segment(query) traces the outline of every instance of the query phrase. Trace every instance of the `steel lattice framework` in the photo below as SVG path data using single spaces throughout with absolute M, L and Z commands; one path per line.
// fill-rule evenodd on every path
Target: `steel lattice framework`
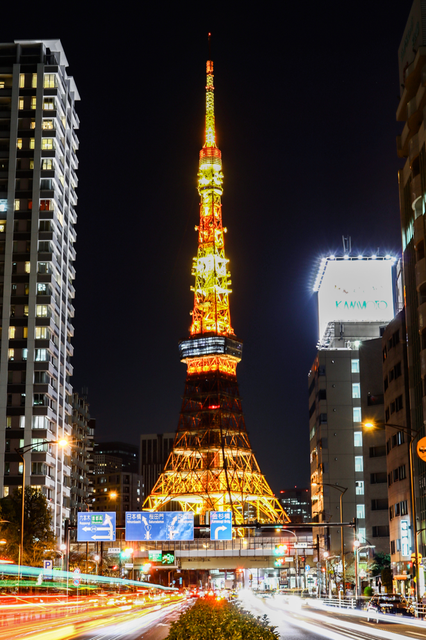
M 190 337 L 179 345 L 181 358 L 187 365 L 187 376 L 181 412 L 173 449 L 161 475 L 144 505 L 148 510 L 180 509 L 202 515 L 211 510 L 231 510 L 236 525 L 255 521 L 281 523 L 290 521 L 270 488 L 260 469 L 250 445 L 243 415 L 236 374 L 236 368 L 242 354 L 242 343 L 238 341 L 231 326 L 229 299 L 231 281 L 225 251 L 221 204 L 223 178 L 221 153 L 216 144 L 214 105 L 213 62 L 207 61 L 205 141 L 199 157 L 198 188 L 200 199 L 200 223 L 198 227 L 198 249 L 191 274 L 195 276 L 194 299 Z

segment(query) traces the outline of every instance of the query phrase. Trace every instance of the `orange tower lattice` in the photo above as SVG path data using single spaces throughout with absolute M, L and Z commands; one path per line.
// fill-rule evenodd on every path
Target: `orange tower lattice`
M 144 507 L 149 510 L 182 509 L 204 516 L 209 510 L 231 510 L 236 525 L 255 521 L 262 522 L 283 523 L 289 520 L 270 488 L 260 469 L 250 445 L 243 415 L 236 374 L 236 367 L 242 356 L 242 343 L 236 337 L 231 325 L 229 299 L 231 281 L 225 251 L 221 198 L 223 181 L 221 153 L 216 144 L 214 105 L 213 62 L 208 60 L 207 67 L 205 141 L 199 157 L 198 188 L 200 199 L 200 222 L 198 228 L 198 250 L 193 262 L 192 273 L 195 277 L 193 310 L 189 339 L 179 342 L 181 360 L 187 364 L 187 376 L 181 412 L 173 449 L 162 473 L 145 502 Z

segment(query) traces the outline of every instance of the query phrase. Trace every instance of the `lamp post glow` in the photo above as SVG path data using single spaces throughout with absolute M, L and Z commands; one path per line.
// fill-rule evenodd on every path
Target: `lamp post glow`
M 410 482 L 411 515 L 412 523 L 412 531 L 415 554 L 415 558 L 413 565 L 415 572 L 415 591 L 416 601 L 419 602 L 419 564 L 418 560 L 419 554 L 419 549 L 417 531 L 417 526 L 416 509 L 414 483 L 414 471 L 412 447 L 415 440 L 419 434 L 421 429 L 415 430 L 408 429 L 396 424 L 380 422 L 375 423 L 370 421 L 363 423 L 363 426 L 368 429 L 373 429 L 375 428 L 384 430 L 388 427 L 398 430 L 408 435 L 410 439 L 408 450 L 409 456 Z
M 311 486 L 328 486 L 337 489 L 341 493 L 340 498 L 340 516 L 341 528 L 341 556 L 343 580 L 343 594 L 345 597 L 346 591 L 346 571 L 344 553 L 344 545 L 343 520 L 343 496 L 349 488 L 341 487 L 341 486 L 329 483 L 318 483 L 314 482 Z
M 20 568 L 23 561 L 24 553 L 24 525 L 25 503 L 25 479 L 26 469 L 25 454 L 45 444 L 56 444 L 62 447 L 67 446 L 71 442 L 65 439 L 57 440 L 56 441 L 46 440 L 31 444 L 26 445 L 15 450 L 20 456 L 22 460 L 22 472 L 23 476 L 22 487 L 22 498 L 21 521 L 21 536 L 18 557 L 18 583 L 19 585 Z

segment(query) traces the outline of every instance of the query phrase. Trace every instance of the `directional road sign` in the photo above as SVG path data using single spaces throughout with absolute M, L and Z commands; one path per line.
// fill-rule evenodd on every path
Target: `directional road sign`
M 232 540 L 232 513 L 229 511 L 224 511 L 220 512 L 210 511 L 210 540 Z
M 193 513 L 187 512 L 126 512 L 125 519 L 125 537 L 126 541 L 132 541 L 153 540 L 157 541 L 182 540 L 194 540 L 194 517 Z
M 311 565 L 306 564 L 305 567 L 305 573 L 308 573 L 309 572 L 311 567 L 309 566 Z
M 116 541 L 116 512 L 84 512 L 82 513 L 78 513 L 77 540 L 79 542 L 104 541 Z

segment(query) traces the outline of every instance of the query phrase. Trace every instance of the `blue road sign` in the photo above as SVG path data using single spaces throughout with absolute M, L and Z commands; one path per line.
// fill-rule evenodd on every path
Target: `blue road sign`
M 99 512 L 95 513 L 89 512 L 84 512 L 82 513 L 78 513 L 77 532 L 77 541 L 80 542 L 105 541 L 116 541 L 116 512 Z
M 43 563 L 43 573 L 46 575 L 52 575 L 53 565 L 53 561 L 51 560 L 44 560 Z
M 210 511 L 210 540 L 232 540 L 232 513 L 229 511 L 224 511 L 220 512 Z
M 193 513 L 185 512 L 126 512 L 125 519 L 125 537 L 126 541 L 139 541 L 152 540 L 156 541 L 185 540 L 194 540 L 194 518 Z

